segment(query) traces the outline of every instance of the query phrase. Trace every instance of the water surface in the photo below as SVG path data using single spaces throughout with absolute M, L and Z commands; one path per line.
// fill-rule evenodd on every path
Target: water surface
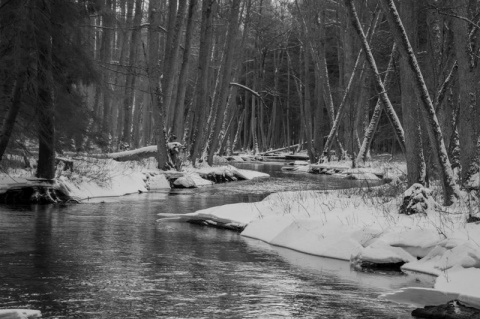
M 268 245 L 253 239 L 245 238 L 234 232 L 181 223 L 156 223 L 158 213 L 186 213 L 222 204 L 260 200 L 274 189 L 297 189 L 311 184 L 318 188 L 318 181 L 338 185 L 338 179 L 314 176 L 280 175 L 278 166 L 262 166 L 266 170 L 273 169 L 273 178 L 254 181 L 233 183 L 200 189 L 135 195 L 108 200 L 104 203 L 88 203 L 71 206 L 0 207 L 0 308 L 29 308 L 41 310 L 45 318 L 321 318 L 410 318 L 411 308 L 376 299 L 381 292 L 412 285 L 408 277 L 396 275 L 378 275 L 351 271 L 347 262 L 315 257 Z

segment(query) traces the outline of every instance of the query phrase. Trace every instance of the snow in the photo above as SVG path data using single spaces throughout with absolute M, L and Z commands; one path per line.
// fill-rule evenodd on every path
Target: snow
M 41 312 L 37 310 L 19 309 L 0 309 L 0 319 L 24 319 L 37 318 L 41 317 Z
M 145 159 L 138 161 L 129 161 L 119 162 L 112 159 L 103 159 L 88 157 L 77 157 L 72 160 L 74 169 L 63 171 L 63 166 L 57 166 L 56 182 L 58 187 L 74 198 L 80 200 L 103 197 L 116 197 L 130 194 L 147 192 L 153 190 L 170 189 L 170 184 L 166 177 L 165 172 L 158 170 L 154 159 Z M 248 180 L 261 177 L 268 177 L 268 174 L 254 171 L 237 169 L 232 165 L 214 167 L 206 166 L 199 168 L 185 168 L 184 175 L 175 182 L 179 184 L 184 184 L 184 187 L 195 187 L 211 185 L 214 183 L 202 178 L 200 174 L 228 175 L 233 173 L 242 178 Z M 37 184 L 43 182 L 32 176 L 32 171 L 18 170 L 8 175 L 0 173 L 0 193 L 12 187 Z M 123 155 L 139 153 L 139 149 L 118 153 L 111 153 Z M 154 149 L 152 146 L 140 149 L 143 152 Z M 166 173 L 179 173 L 174 171 Z
M 75 172 L 65 172 L 57 179 L 61 185 L 66 188 L 72 197 L 80 199 L 84 199 L 97 197 L 120 196 L 142 192 L 148 192 L 151 184 L 153 189 L 171 188 L 164 174 L 157 170 L 148 167 L 148 165 L 143 165 L 136 162 L 119 162 L 112 160 L 97 160 L 92 162 L 86 159 L 74 162 Z
M 192 188 L 210 185 L 213 185 L 214 183 L 208 180 L 202 178 L 199 174 L 194 172 L 190 172 L 181 177 L 180 177 L 173 182 L 174 185 L 179 186 L 186 188 Z
M 256 171 L 240 169 L 237 169 L 237 173 L 238 171 L 240 175 L 247 180 L 251 180 L 255 178 L 268 177 L 269 177 L 269 174 L 264 173 Z
M 480 187 L 480 172 L 476 172 L 478 173 L 473 174 L 470 178 L 467 183 L 467 186 L 470 188 L 474 188 L 479 189 Z
M 211 220 L 217 219 L 246 226 L 241 236 L 253 238 L 275 245 L 314 255 L 344 260 L 353 262 L 393 263 L 404 262 L 402 269 L 408 273 L 424 273 L 438 277 L 433 289 L 405 289 L 384 298 L 405 302 L 413 298 L 417 304 L 426 305 L 455 296 L 461 295 L 461 300 L 480 307 L 480 225 L 464 222 L 464 214 L 441 211 L 430 209 L 427 214 L 416 214 L 412 215 L 398 214 L 401 198 L 387 202 L 365 199 L 361 192 L 335 191 L 303 191 L 271 194 L 261 202 L 233 204 L 205 209 L 198 212 L 182 215 L 185 218 L 207 217 Z M 417 298 L 415 294 L 423 294 L 423 298 Z
M 388 263 L 406 262 L 401 268 L 406 272 L 425 273 L 436 277 L 435 286 L 430 289 L 409 288 L 383 296 L 391 300 L 429 304 L 455 296 L 466 303 L 480 307 L 480 224 L 465 223 L 469 205 L 462 201 L 448 208 L 432 205 L 426 214 L 405 215 L 397 213 L 403 198 L 386 201 L 368 195 L 372 188 L 362 190 L 308 191 L 274 193 L 257 203 L 240 203 L 214 207 L 183 215 L 158 214 L 165 218 L 160 221 L 199 219 L 215 221 L 245 227 L 241 235 L 304 253 L 359 263 L 363 262 Z M 169 183 L 163 173 L 157 169 L 152 161 L 132 162 L 118 162 L 111 159 L 106 160 L 81 158 L 74 160 L 74 171 L 59 171 L 58 184 L 77 198 L 109 196 L 119 196 L 130 193 L 145 192 L 150 189 L 169 188 Z M 199 168 L 186 168 L 183 173 L 188 182 L 197 185 L 212 184 L 201 177 L 202 173 L 219 175 L 235 173 L 247 179 L 269 176 L 263 173 L 239 169 L 230 166 L 222 167 L 205 167 Z M 394 179 L 404 171 L 401 165 L 387 168 L 376 165 L 369 168 L 350 170 L 351 175 L 382 173 Z M 0 175 L 0 190 L 22 183 L 31 182 L 29 176 L 24 177 Z M 374 189 L 381 192 L 384 185 Z
M 148 146 L 132 150 L 125 151 L 107 154 L 108 157 L 113 159 L 121 157 L 124 157 L 136 155 L 147 153 L 151 153 L 153 157 L 157 151 L 157 146 L 155 145 L 150 145 L 152 146 Z
M 380 180 L 380 179 L 376 174 L 372 173 L 354 173 L 356 174 L 351 173 L 347 175 L 347 179 L 348 178 L 356 180 Z M 344 171 L 343 173 L 345 173 Z

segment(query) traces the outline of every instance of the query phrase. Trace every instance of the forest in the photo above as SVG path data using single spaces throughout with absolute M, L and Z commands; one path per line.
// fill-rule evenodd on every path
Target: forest
M 404 156 L 407 162 L 408 184 L 419 183 L 426 185 L 433 179 L 440 179 L 446 205 L 456 200 L 479 170 L 480 146 L 479 52 L 480 46 L 480 0 L 364 0 L 50 0 L 0 0 L 0 158 L 5 166 L 4 154 L 38 154 L 37 177 L 53 178 L 55 170 L 55 157 L 66 152 L 107 153 L 156 145 L 158 168 L 169 169 L 168 142 L 179 142 L 183 147 L 184 159 L 195 165 L 203 160 L 212 165 L 214 155 L 225 155 L 240 151 L 254 154 L 298 144 L 307 150 L 311 163 L 319 162 L 333 153 L 357 166 L 368 160 L 371 154 L 386 153 Z

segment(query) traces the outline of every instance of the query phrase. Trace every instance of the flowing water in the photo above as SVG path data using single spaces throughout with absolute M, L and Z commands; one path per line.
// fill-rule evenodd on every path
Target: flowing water
M 276 247 L 252 239 L 241 237 L 238 233 L 183 223 L 159 223 L 157 214 L 161 212 L 181 214 L 228 203 L 258 201 L 272 191 L 347 187 L 358 186 L 358 182 L 346 182 L 338 178 L 303 174 L 285 174 L 279 172 L 280 166 L 267 164 L 257 168 L 271 173 L 273 177 L 259 180 L 218 185 L 201 189 L 141 194 L 111 199 L 98 199 L 93 203 L 65 206 L 0 207 L 0 308 L 28 308 L 41 310 L 44 318 L 293 318 L 410 318 L 411 308 L 394 304 L 377 298 L 380 293 L 406 286 L 419 285 L 404 275 L 360 273 L 351 270 L 347 262 L 315 257 Z

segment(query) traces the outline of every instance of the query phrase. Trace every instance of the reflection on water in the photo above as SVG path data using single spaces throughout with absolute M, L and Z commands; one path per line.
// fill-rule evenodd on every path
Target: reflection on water
M 258 241 L 242 237 L 233 232 L 177 223 L 156 223 L 157 213 L 185 213 L 212 206 L 242 201 L 260 200 L 265 194 L 244 191 L 250 187 L 249 182 L 236 186 L 236 191 L 222 193 L 216 186 L 194 192 L 156 193 L 128 196 L 112 202 L 59 207 L 37 206 L 18 208 L 0 207 L 0 308 L 31 308 L 41 310 L 45 318 L 247 318 L 270 317 L 367 318 L 408 318 L 410 309 L 375 299 L 382 291 L 408 285 L 407 277 L 388 278 L 351 272 L 347 263 L 323 259 L 273 247 Z M 265 179 L 256 186 L 268 190 L 272 180 Z

